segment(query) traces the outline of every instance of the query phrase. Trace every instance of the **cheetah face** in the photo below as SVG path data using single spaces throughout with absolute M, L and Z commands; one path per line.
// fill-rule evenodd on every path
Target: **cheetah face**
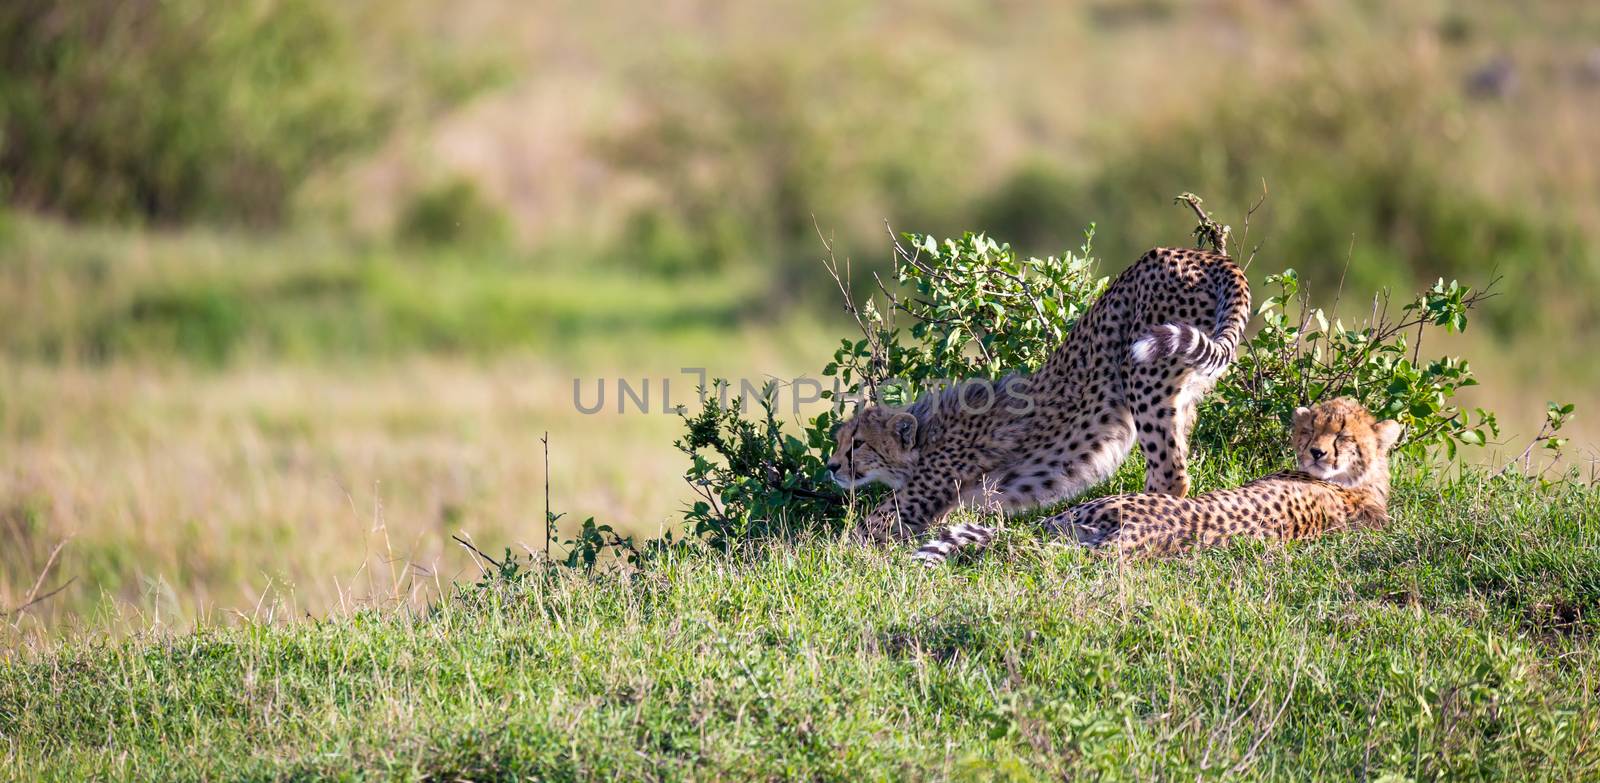
M 827 464 L 836 483 L 847 489 L 877 482 L 895 489 L 902 487 L 916 460 L 916 436 L 918 421 L 913 415 L 880 407 L 869 407 L 839 426 L 834 433 L 835 445 Z
M 1380 422 L 1352 399 L 1342 398 L 1309 407 L 1295 410 L 1293 441 L 1300 470 L 1322 480 L 1348 486 L 1359 484 L 1380 470 L 1386 478 L 1388 473 L 1388 452 L 1395 444 L 1401 432 L 1401 424 L 1392 420 Z

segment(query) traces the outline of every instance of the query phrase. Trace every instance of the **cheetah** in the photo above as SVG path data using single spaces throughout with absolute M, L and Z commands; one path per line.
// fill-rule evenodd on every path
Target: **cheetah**
M 1333 530 L 1357 527 L 1380 527 L 1388 523 L 1387 503 L 1390 485 L 1388 453 L 1400 435 L 1401 425 L 1391 420 L 1379 422 L 1354 400 L 1342 398 L 1295 411 L 1292 438 L 1299 470 L 1272 474 L 1238 487 L 1184 499 L 1149 493 L 1111 496 L 1076 506 L 1046 520 L 1044 527 L 1084 545 L 1128 555 L 1170 555 L 1190 548 L 1218 546 L 1234 538 L 1309 539 Z M 951 528 L 919 549 L 915 557 L 930 566 L 942 563 L 962 547 L 985 547 L 995 535 L 995 529 L 966 523 Z
M 848 489 L 875 482 L 889 486 L 892 495 L 864 518 L 857 532 L 866 540 L 902 539 L 921 534 L 959 503 L 981 500 L 1005 510 L 1020 510 L 1072 498 L 1115 472 L 1137 439 L 1147 461 L 1146 490 L 1180 497 L 1188 493 L 1187 444 L 1197 403 L 1232 362 L 1250 313 L 1251 294 L 1244 272 L 1227 256 L 1202 250 L 1155 248 L 1119 275 L 1037 372 L 961 383 L 926 395 L 904 409 L 869 404 L 836 429 L 828 466 L 836 483 Z

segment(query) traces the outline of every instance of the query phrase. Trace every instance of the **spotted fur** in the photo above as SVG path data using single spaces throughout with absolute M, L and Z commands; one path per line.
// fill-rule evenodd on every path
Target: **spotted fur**
M 894 493 L 863 521 L 862 535 L 874 539 L 920 535 L 958 503 L 979 501 L 1008 511 L 1070 499 L 1113 473 L 1137 441 L 1147 460 L 1146 491 L 1182 496 L 1188 492 L 1187 443 L 1196 404 L 1232 360 L 1250 313 L 1250 292 L 1243 271 L 1227 256 L 1191 249 L 1155 249 L 1117 277 L 1037 373 L 963 384 L 929 395 L 905 409 L 869 406 L 838 428 L 829 467 L 842 487 L 882 482 Z M 976 410 L 960 401 L 996 401 Z
M 1086 545 L 1130 555 L 1163 555 L 1198 547 L 1216 546 L 1238 537 L 1270 539 L 1304 539 L 1342 528 L 1382 526 L 1388 522 L 1387 506 L 1390 478 L 1387 454 L 1398 438 L 1401 426 L 1393 421 L 1378 422 L 1352 399 L 1338 399 L 1295 413 L 1293 438 L 1299 470 L 1270 475 L 1238 487 L 1188 499 L 1148 493 L 1112 496 L 1076 506 L 1045 521 L 1046 528 Z M 920 548 L 915 557 L 929 565 L 941 563 L 961 548 L 986 546 L 994 537 L 994 529 L 965 524 L 959 536 L 941 536 Z

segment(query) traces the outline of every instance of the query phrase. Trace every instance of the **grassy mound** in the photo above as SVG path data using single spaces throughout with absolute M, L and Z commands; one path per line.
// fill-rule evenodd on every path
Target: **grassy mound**
M 1400 480 L 1393 528 L 1284 547 L 1253 544 L 1161 562 L 1115 562 L 1062 546 L 1021 525 L 980 561 L 933 571 L 912 568 L 904 552 L 865 550 L 824 541 L 754 548 L 733 557 L 679 555 L 625 576 L 556 571 L 518 584 L 470 590 L 425 616 L 372 611 L 349 618 L 62 646 L 0 660 L 0 737 L 6 738 L 6 776 L 70 779 L 86 777 L 560 779 L 1055 777 L 1079 773 L 1141 778 L 1237 772 L 1254 776 L 1584 778 L 1600 774 L 1595 634 L 1600 588 L 1600 494 L 1569 484 L 1543 491 L 1514 479 L 1441 480 L 1413 475 Z

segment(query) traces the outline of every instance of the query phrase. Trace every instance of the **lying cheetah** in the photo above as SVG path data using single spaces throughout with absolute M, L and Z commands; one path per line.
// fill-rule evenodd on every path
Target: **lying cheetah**
M 997 381 L 972 381 L 930 394 L 903 410 L 870 405 L 838 428 L 828 465 L 836 482 L 847 488 L 877 482 L 889 485 L 894 494 L 866 517 L 859 532 L 871 540 L 919 535 L 957 504 L 981 498 L 1007 509 L 1027 508 L 1074 497 L 1115 472 L 1137 437 L 1148 463 L 1146 490 L 1183 497 L 1188 491 L 1187 443 L 1196 404 L 1232 361 L 1250 313 L 1250 291 L 1243 271 L 1227 256 L 1190 249 L 1155 249 L 1118 276 L 1036 374 L 1009 376 Z
M 1388 455 L 1402 429 L 1395 420 L 1379 422 L 1355 401 L 1343 398 L 1295 411 L 1293 437 L 1299 470 L 1269 475 L 1234 489 L 1216 491 L 1189 499 L 1149 493 L 1112 496 L 1076 506 L 1045 521 L 1045 527 L 1087 546 L 1106 547 L 1123 554 L 1164 555 L 1195 547 L 1217 546 L 1237 536 L 1270 539 L 1304 539 L 1346 527 L 1375 527 L 1388 523 L 1387 506 L 1390 478 Z M 985 546 L 993 538 L 995 529 L 967 523 L 953 527 L 919 549 L 915 556 L 927 565 L 938 565 L 964 546 Z

